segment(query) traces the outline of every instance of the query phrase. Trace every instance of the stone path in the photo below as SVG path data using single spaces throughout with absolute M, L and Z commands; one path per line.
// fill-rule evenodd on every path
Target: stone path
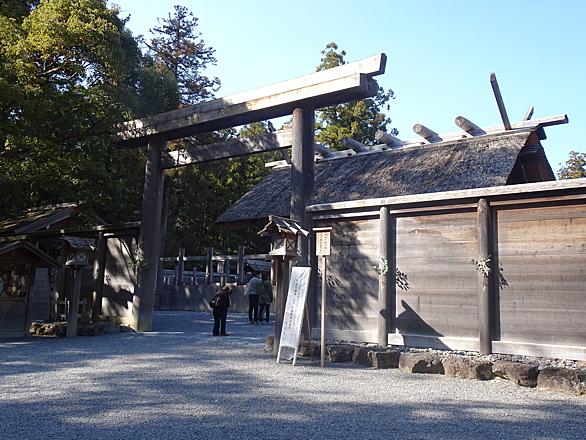
M 273 332 L 269 326 L 249 326 L 244 315 L 230 315 L 228 326 L 231 337 L 211 337 L 211 315 L 197 312 L 162 312 L 155 315 L 154 332 L 139 334 L 126 333 L 96 337 L 81 337 L 71 340 L 38 338 L 15 341 L 0 341 L 0 439 L 58 438 L 63 439 L 295 439 L 394 438 L 417 439 L 582 439 L 586 438 L 586 398 L 519 387 L 505 380 L 473 381 L 430 375 L 404 374 L 397 370 L 367 370 L 346 363 L 323 369 L 302 359 L 298 366 L 278 365 L 262 349 L 266 335 Z

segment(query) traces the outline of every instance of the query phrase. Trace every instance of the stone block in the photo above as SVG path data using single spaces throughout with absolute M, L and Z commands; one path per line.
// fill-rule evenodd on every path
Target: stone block
M 399 369 L 404 372 L 413 373 L 436 374 L 444 374 L 444 370 L 441 359 L 439 356 L 428 353 L 401 353 L 399 360 Z
M 574 370 L 563 368 L 547 367 L 540 371 L 537 380 L 537 387 L 544 390 L 561 392 L 574 394 L 575 395 L 582 395 L 586 394 L 586 370 Z
M 353 357 L 354 350 L 354 346 L 340 345 L 333 345 L 327 346 L 326 353 L 326 357 L 329 362 L 334 363 L 351 362 Z
M 320 344 L 317 342 L 310 343 L 309 341 L 304 341 L 299 347 L 298 356 L 303 357 L 320 357 Z
M 510 380 L 512 382 L 518 385 L 528 387 L 537 387 L 537 380 L 539 372 L 537 365 L 516 362 L 502 361 L 496 361 L 493 365 L 492 369 L 495 376 Z
M 454 357 L 447 357 L 442 359 L 442 363 L 444 370 L 444 374 L 447 376 L 466 379 L 485 380 L 490 380 L 494 378 L 492 370 L 492 363 L 463 357 L 452 356 Z
M 372 362 L 369 356 L 370 349 L 366 347 L 355 347 L 352 357 L 352 360 L 355 364 L 367 367 L 372 367 Z
M 369 351 L 367 355 L 369 359 L 372 366 L 377 369 L 381 369 L 398 368 L 400 355 L 400 352 L 396 350 L 390 350 L 388 351 Z

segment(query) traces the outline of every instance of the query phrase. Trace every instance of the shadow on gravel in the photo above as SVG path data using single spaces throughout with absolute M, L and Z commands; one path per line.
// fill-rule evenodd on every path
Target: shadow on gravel
M 365 371 L 345 366 L 323 369 L 311 366 L 299 367 L 294 372 L 289 365 L 275 366 L 273 358 L 260 350 L 271 327 L 247 326 L 244 316 L 233 316 L 227 326 L 235 336 L 214 339 L 210 334 L 211 320 L 204 313 L 176 314 L 170 313 L 158 314 L 154 332 L 65 340 L 41 340 L 25 345 L 0 343 L 0 439 L 32 437 L 102 439 L 246 439 L 275 438 L 300 439 L 327 438 L 400 438 L 467 439 L 483 437 L 490 433 L 490 439 L 584 439 L 584 405 L 561 399 L 532 400 L 524 405 L 441 397 L 430 392 L 428 400 L 399 404 L 392 401 L 395 387 L 424 387 L 438 379 L 423 375 L 388 376 L 389 389 L 383 403 L 361 393 L 359 402 L 353 401 L 344 382 L 323 391 L 318 390 L 322 381 L 336 379 L 340 369 L 352 370 L 348 380 L 366 380 Z M 378 379 L 389 371 L 371 371 Z M 262 375 L 263 369 L 275 369 L 275 373 Z M 32 391 L 25 388 L 36 378 Z

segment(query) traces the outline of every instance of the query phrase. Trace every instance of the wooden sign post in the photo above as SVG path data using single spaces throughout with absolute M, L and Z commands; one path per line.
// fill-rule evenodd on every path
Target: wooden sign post
M 320 340 L 321 348 L 320 358 L 322 367 L 326 367 L 326 321 L 327 299 L 327 258 L 330 254 L 331 248 L 330 237 L 331 227 L 324 228 L 313 228 L 316 235 L 316 256 L 322 256 L 322 264 L 321 271 L 322 279 L 321 312 L 321 336 Z
M 311 268 L 307 267 L 293 267 L 291 271 L 291 275 L 281 333 L 279 346 L 277 356 L 277 363 L 279 363 L 283 348 L 287 347 L 294 350 L 293 361 L 293 365 L 295 365 L 299 348 L 299 341 L 301 333 L 304 309 L 308 290 Z

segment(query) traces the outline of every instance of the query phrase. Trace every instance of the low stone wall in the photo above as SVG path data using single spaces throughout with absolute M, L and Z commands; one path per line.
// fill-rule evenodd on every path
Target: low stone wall
M 475 353 L 465 353 L 431 350 L 423 350 L 407 348 L 383 348 L 371 346 L 333 343 L 326 346 L 326 358 L 329 363 L 350 362 L 364 367 L 380 369 L 397 368 L 406 373 L 433 374 L 441 374 L 451 377 L 473 380 L 491 380 L 497 378 L 508 380 L 520 386 L 533 387 L 543 390 L 567 393 L 578 395 L 586 395 L 586 363 L 573 361 L 500 355 L 482 356 Z M 310 345 L 306 343 L 302 344 L 298 353 L 298 357 L 313 357 L 319 359 L 320 353 L 320 342 L 314 342 Z M 274 344 L 274 336 L 269 336 L 266 341 L 265 350 L 272 353 Z

